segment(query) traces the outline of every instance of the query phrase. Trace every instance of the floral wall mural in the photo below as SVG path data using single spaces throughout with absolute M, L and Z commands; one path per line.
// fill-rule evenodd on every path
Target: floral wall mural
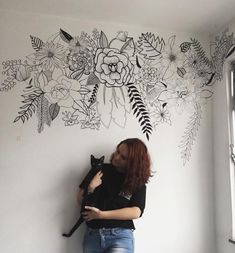
M 217 81 L 222 79 L 222 71 L 224 60 L 235 51 L 235 41 L 234 36 L 226 31 L 219 35 L 211 44 L 211 57 L 207 56 L 199 41 L 195 37 L 176 45 L 176 35 L 165 38 L 149 32 L 141 34 L 136 40 L 124 31 L 117 32 L 116 37 L 110 38 L 102 31 L 94 29 L 91 34 L 83 32 L 77 37 L 61 29 L 58 33 L 51 37 L 46 42 L 35 36 L 30 36 L 33 52 L 24 59 L 2 61 L 3 69 L 3 78 L 0 88 L 0 92 L 8 92 L 17 84 L 25 85 L 24 91 L 22 95 L 22 103 L 13 123 L 24 123 L 36 114 L 38 121 L 37 129 L 40 134 L 46 126 L 52 126 L 55 119 L 63 121 L 65 126 L 73 126 L 84 129 L 98 130 L 102 128 L 109 128 L 113 123 L 125 129 L 128 114 L 133 113 L 142 132 L 148 140 L 160 124 L 172 124 L 171 115 L 175 113 L 188 113 L 189 117 L 187 126 L 181 139 L 180 148 L 181 156 L 184 163 L 189 160 L 193 143 L 200 125 L 203 107 L 212 96 L 212 85 Z

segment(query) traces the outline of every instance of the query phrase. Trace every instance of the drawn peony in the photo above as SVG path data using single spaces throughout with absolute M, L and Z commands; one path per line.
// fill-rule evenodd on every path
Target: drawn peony
M 121 53 L 118 49 L 112 48 L 107 48 L 101 49 L 101 48 L 96 51 L 95 60 L 95 73 L 98 78 L 99 78 L 100 82 L 104 84 L 108 87 L 120 87 L 129 82 L 133 72 L 133 64 L 129 61 L 129 57 L 126 53 L 122 52 Z

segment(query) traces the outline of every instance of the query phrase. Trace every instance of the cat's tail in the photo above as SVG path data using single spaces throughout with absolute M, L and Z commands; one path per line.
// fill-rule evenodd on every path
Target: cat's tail
M 79 219 L 74 226 L 72 228 L 69 233 L 63 233 L 62 236 L 67 237 L 71 237 L 72 235 L 82 223 L 84 220 L 82 216 L 81 215 Z

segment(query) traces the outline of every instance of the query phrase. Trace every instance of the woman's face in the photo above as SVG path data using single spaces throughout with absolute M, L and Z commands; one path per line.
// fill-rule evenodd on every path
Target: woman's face
M 123 143 L 124 144 L 119 145 L 114 153 L 113 153 L 111 162 L 113 166 L 115 166 L 119 172 L 124 172 L 127 165 L 128 157 L 128 147 L 127 145 Z

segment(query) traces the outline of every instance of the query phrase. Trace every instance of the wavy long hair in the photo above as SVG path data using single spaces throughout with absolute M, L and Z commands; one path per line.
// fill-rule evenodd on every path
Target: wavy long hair
M 144 142 L 137 138 L 130 138 L 122 141 L 117 145 L 117 149 L 121 144 L 126 144 L 128 148 L 128 155 L 127 166 L 125 169 L 125 177 L 123 185 L 122 190 L 128 193 L 132 193 L 136 190 L 141 187 L 148 182 L 150 177 L 152 176 L 151 171 L 151 163 L 150 158 L 147 147 L 146 146 Z M 111 157 L 111 162 L 112 160 L 113 154 Z

